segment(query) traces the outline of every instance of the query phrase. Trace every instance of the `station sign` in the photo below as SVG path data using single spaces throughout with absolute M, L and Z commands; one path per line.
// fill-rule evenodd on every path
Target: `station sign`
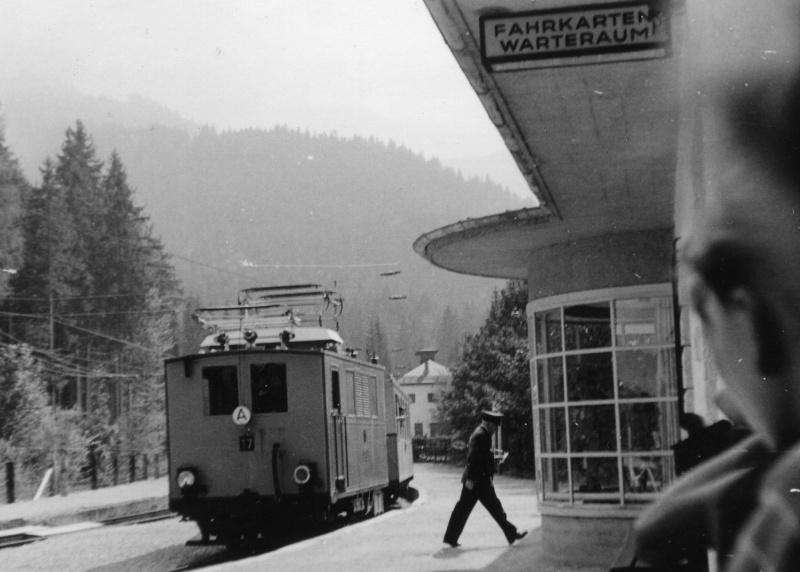
M 669 14 L 663 0 L 643 0 L 636 2 L 603 3 L 593 5 L 510 13 L 484 14 L 480 19 L 481 54 L 484 65 L 495 71 L 591 64 L 625 60 L 659 58 L 667 55 L 670 41 Z

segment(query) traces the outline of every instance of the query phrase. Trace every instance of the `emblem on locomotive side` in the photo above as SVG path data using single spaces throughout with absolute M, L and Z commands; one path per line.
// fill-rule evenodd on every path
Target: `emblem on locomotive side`
M 240 425 L 245 425 L 250 422 L 251 417 L 251 413 L 249 409 L 245 406 L 240 405 L 235 408 L 232 414 L 232 418 L 235 424 Z

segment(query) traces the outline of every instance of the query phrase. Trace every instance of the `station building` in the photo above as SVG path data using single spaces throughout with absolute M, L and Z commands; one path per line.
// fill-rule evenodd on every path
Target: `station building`
M 437 420 L 436 412 L 442 393 L 449 390 L 452 379 L 452 375 L 449 368 L 433 360 L 439 351 L 435 349 L 426 349 L 415 352 L 420 361 L 419 365 L 405 374 L 397 381 L 409 398 L 409 417 L 414 437 L 437 437 L 449 434 L 448 428 Z
M 686 435 L 681 425 L 686 413 L 698 414 L 708 425 L 722 418 L 713 398 L 720 380 L 709 362 L 695 318 L 686 310 L 675 255 L 691 226 L 693 213 L 707 198 L 706 184 L 713 173 L 715 142 L 714 110 L 706 96 L 704 81 L 755 66 L 780 65 L 795 35 L 785 22 L 796 22 L 788 1 L 700 0 L 626 1 L 574 0 L 424 0 L 445 41 L 503 139 L 539 203 L 538 207 L 460 221 L 417 238 L 413 248 L 435 266 L 464 274 L 527 281 L 534 438 L 544 550 L 567 565 L 608 567 L 620 550 L 636 517 L 676 478 L 672 446 Z

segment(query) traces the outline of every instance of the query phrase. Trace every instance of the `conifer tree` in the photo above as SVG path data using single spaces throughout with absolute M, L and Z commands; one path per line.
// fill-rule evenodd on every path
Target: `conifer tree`
M 30 316 L 25 322 L 24 336 L 47 364 L 54 404 L 74 406 L 80 415 L 54 416 L 54 423 L 79 423 L 81 438 L 102 455 L 120 447 L 131 454 L 164 447 L 162 359 L 174 349 L 173 335 L 179 287 L 169 260 L 141 208 L 135 206 L 122 159 L 114 152 L 104 172 L 103 163 L 96 159 L 93 143 L 80 121 L 75 128 L 68 129 L 57 161 L 46 161 L 42 170 L 42 184 L 28 193 L 22 224 L 24 243 L 21 267 L 12 284 L 15 297 L 25 298 L 24 312 Z M 126 394 L 125 407 L 118 409 L 121 392 Z
M 22 213 L 24 195 L 28 187 L 17 161 L 10 149 L 6 146 L 4 130 L 0 122 L 0 297 L 5 297 L 8 293 L 9 278 L 17 271 L 21 256 L 22 242 L 21 231 L 18 224 Z
M 34 360 L 29 347 L 24 345 L 2 345 L 0 349 L 0 447 L 5 446 L 17 447 L 22 446 L 34 431 L 41 418 L 41 414 L 47 403 L 47 395 L 41 380 L 41 371 Z
M 96 300 L 93 308 L 99 322 L 95 327 L 100 328 L 113 337 L 131 338 L 138 326 L 137 311 L 143 311 L 146 302 L 148 274 L 144 267 L 150 254 L 147 242 L 149 235 L 143 227 L 144 217 L 141 209 L 133 204 L 132 191 L 128 185 L 125 169 L 118 154 L 114 152 L 110 158 L 107 172 L 102 179 L 99 205 L 101 234 L 102 238 L 95 244 L 93 260 L 90 269 L 96 291 L 106 296 Z
M 456 314 L 449 303 L 445 309 L 440 322 L 437 338 L 437 347 L 440 352 L 440 362 L 449 366 L 460 358 L 459 351 L 461 343 L 460 336 L 460 325 Z
M 532 412 L 526 319 L 527 287 L 525 283 L 512 281 L 500 292 L 495 292 L 487 319 L 476 335 L 467 338 L 463 354 L 454 370 L 451 388 L 440 401 L 438 412 L 442 420 L 447 422 L 465 439 L 475 424 L 481 410 L 496 408 L 505 414 L 503 425 L 504 445 L 512 454 L 507 463 L 520 471 L 529 471 L 533 469 Z
M 98 242 L 102 240 L 103 220 L 103 211 L 99 185 L 101 177 L 102 163 L 97 160 L 93 143 L 82 123 L 78 121 L 75 129 L 68 128 L 55 168 L 54 175 L 56 185 L 63 198 L 66 208 L 65 214 L 68 218 L 73 230 L 70 245 L 74 266 L 67 282 L 71 288 L 82 299 L 73 299 L 65 306 L 77 315 L 92 312 L 92 296 L 97 295 L 93 279 L 96 275 Z M 86 340 L 81 343 L 76 342 L 76 346 L 85 346 Z
M 49 324 L 46 318 L 51 310 L 50 300 L 70 298 L 80 293 L 78 286 L 83 269 L 80 259 L 75 257 L 72 246 L 75 241 L 75 227 L 68 213 L 65 195 L 56 182 L 54 164 L 48 158 L 42 168 L 42 185 L 27 192 L 21 226 L 23 239 L 22 260 L 18 273 L 12 277 L 11 285 L 15 298 L 19 299 L 15 306 L 16 313 L 21 314 L 20 320 L 22 326 L 19 332 L 23 340 L 37 347 L 48 348 L 63 347 L 67 342 L 67 333 L 57 324 Z
M 376 317 L 370 328 L 366 344 L 367 358 L 371 358 L 374 354 L 378 359 L 380 364 L 387 368 L 387 371 L 391 371 L 391 358 L 386 337 L 381 326 L 379 318 Z

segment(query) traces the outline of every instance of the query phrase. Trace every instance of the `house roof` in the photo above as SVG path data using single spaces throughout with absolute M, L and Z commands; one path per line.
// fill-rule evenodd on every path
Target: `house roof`
M 452 380 L 452 374 L 448 368 L 441 364 L 432 360 L 426 360 L 426 361 L 408 372 L 401 377 L 398 382 L 401 385 L 426 384 L 449 384 Z

